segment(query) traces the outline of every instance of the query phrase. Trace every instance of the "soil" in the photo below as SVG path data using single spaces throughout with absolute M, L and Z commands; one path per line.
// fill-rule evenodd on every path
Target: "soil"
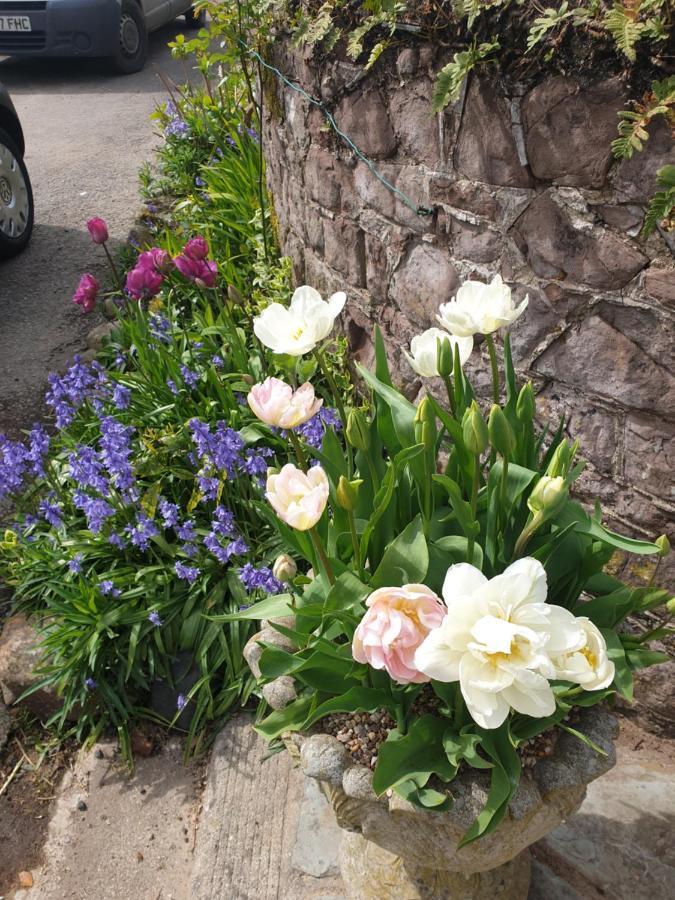
M 0 752 L 0 791 L 8 781 L 18 763 L 22 764 L 0 797 L 0 899 L 19 886 L 19 873 L 32 870 L 40 863 L 54 799 L 62 776 L 71 763 L 77 749 L 74 741 L 56 741 L 38 722 L 19 709 L 10 709 L 12 725 L 7 744 Z

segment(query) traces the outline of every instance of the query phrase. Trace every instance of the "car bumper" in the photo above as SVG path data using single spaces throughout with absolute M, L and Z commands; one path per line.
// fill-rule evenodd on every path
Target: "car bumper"
M 0 0 L 0 16 L 30 17 L 31 32 L 14 32 L 0 31 L 0 55 L 17 56 L 73 57 L 109 56 L 114 53 L 119 39 L 118 35 L 120 6 L 118 0 Z

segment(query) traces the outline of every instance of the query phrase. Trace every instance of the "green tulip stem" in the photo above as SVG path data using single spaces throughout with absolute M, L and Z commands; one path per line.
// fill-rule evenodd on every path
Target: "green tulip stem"
M 507 492 L 508 466 L 509 464 L 507 456 L 503 456 L 502 459 L 501 487 L 500 492 L 500 504 L 504 511 L 506 506 Z
M 335 577 L 330 563 L 315 526 L 309 529 L 310 534 L 315 550 L 331 586 L 335 583 Z
M 102 245 L 113 274 L 113 278 L 115 283 L 116 289 L 121 293 L 123 289 L 122 282 L 118 272 L 117 268 L 105 242 Z
M 453 384 L 450 376 L 444 376 L 443 379 L 446 389 L 448 396 L 449 404 L 450 408 L 453 418 L 456 418 L 456 408 Z
M 360 576 L 362 572 L 360 557 L 360 549 L 355 516 L 353 510 L 348 510 L 348 516 L 351 538 L 354 555 L 354 568 Z
M 523 529 L 517 540 L 514 551 L 514 559 L 520 558 L 526 545 L 545 520 L 541 512 L 537 512 L 528 522 Z
M 295 453 L 299 466 L 303 472 L 307 472 L 307 460 L 301 444 L 293 429 L 291 428 L 287 432 Z
M 327 381 L 331 391 L 342 422 L 343 434 L 346 434 L 347 424 L 347 417 L 341 394 L 335 381 L 332 373 L 327 365 L 322 351 L 315 347 L 314 354 L 320 369 L 323 373 Z M 351 449 L 347 443 L 345 449 L 347 461 L 347 476 L 350 481 L 353 475 L 353 466 Z
M 476 520 L 477 500 L 479 484 L 480 462 L 480 458 L 478 454 L 474 456 L 474 468 L 471 492 L 471 496 L 470 503 L 473 523 Z M 473 530 L 468 540 L 467 555 L 467 560 L 469 564 L 473 564 L 474 546 L 474 537 Z
M 493 397 L 494 403 L 499 404 L 500 394 L 500 386 L 498 365 L 494 341 L 491 334 L 486 334 L 485 338 L 488 350 L 490 361 L 492 377 Z

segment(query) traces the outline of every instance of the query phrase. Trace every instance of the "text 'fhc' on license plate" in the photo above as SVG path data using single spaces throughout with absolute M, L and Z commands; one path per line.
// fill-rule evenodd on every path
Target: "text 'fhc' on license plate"
M 29 16 L 4 16 L 0 15 L 0 32 L 31 32 L 31 24 Z

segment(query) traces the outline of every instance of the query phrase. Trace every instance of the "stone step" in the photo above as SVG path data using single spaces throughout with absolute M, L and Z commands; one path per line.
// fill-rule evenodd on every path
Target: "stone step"
M 204 795 L 196 846 L 191 891 L 194 900 L 342 900 L 342 885 L 336 866 L 341 834 L 329 805 L 315 784 L 304 779 L 285 751 L 268 758 L 266 743 L 251 729 L 251 716 L 241 715 L 234 718 L 219 735 L 214 746 Z

